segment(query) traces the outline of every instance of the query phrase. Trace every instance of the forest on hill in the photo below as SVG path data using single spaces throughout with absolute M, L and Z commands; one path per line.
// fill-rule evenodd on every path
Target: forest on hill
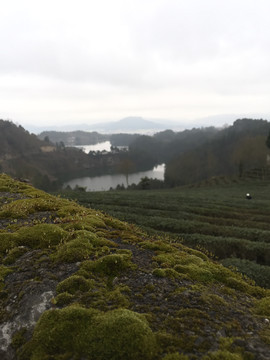
M 236 175 L 240 177 L 245 173 L 255 168 L 262 168 L 268 165 L 269 149 L 266 144 L 270 129 L 270 124 L 267 120 L 239 119 L 231 126 L 221 129 L 213 127 L 193 129 L 177 132 L 170 130 L 161 131 L 153 135 L 125 134 L 101 135 L 97 133 L 75 132 L 63 133 L 51 132 L 42 134 L 43 140 L 8 121 L 0 120 L 0 170 L 18 178 L 27 178 L 37 187 L 47 190 L 59 189 L 65 181 L 84 176 L 92 176 L 111 173 L 121 173 L 127 175 L 133 172 L 148 170 L 159 164 L 166 164 L 165 179 L 163 183 L 147 182 L 148 187 L 154 186 L 169 187 L 195 183 L 216 176 L 222 175 L 227 176 Z M 65 145 L 73 142 L 81 144 L 86 142 L 95 143 L 109 139 L 114 147 L 123 145 L 128 146 L 129 150 L 124 152 L 115 150 L 108 153 L 91 153 L 87 154 L 76 148 Z
M 125 171 L 133 171 L 138 169 L 139 165 L 144 168 L 150 168 L 156 165 L 166 163 L 165 183 L 159 185 L 168 187 L 188 184 L 204 180 L 211 177 L 223 175 L 227 176 L 236 175 L 241 177 L 244 173 L 254 168 L 260 168 L 268 165 L 267 161 L 267 157 L 269 150 L 266 145 L 266 141 L 270 130 L 270 122 L 260 119 L 237 119 L 232 126 L 222 129 L 218 129 L 214 127 L 198 128 L 177 132 L 170 130 L 161 131 L 153 135 L 125 134 L 121 134 L 107 135 L 113 146 L 129 145 L 129 151 L 127 155 L 129 162 L 129 168 Z M 57 139 L 64 142 L 73 137 L 74 139 L 74 133 L 66 133 L 62 138 L 60 132 Z M 77 139 L 78 144 L 85 140 L 87 135 L 91 139 L 94 133 L 84 133 L 84 137 Z M 44 138 L 45 133 L 41 134 Z

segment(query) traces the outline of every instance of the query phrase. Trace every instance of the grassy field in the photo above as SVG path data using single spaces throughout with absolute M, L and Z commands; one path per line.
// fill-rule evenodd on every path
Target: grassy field
M 115 217 L 140 226 L 154 236 L 170 235 L 173 241 L 178 241 L 195 248 L 200 249 L 211 255 L 226 266 L 233 266 L 256 281 L 258 285 L 270 288 L 270 181 L 248 181 L 224 183 L 217 181 L 212 181 L 200 186 L 184 187 L 166 190 L 116 191 L 105 192 L 63 191 L 60 196 L 77 199 L 79 203 L 85 206 L 101 210 Z M 246 193 L 253 195 L 251 200 L 246 200 Z

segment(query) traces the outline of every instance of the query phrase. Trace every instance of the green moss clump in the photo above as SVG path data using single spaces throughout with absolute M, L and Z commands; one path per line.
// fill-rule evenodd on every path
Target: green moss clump
M 73 275 L 59 283 L 56 288 L 57 293 L 62 293 L 66 292 L 70 294 L 74 294 L 78 291 L 85 292 L 89 291 L 94 285 L 94 281 L 92 280 L 86 279 L 82 276 L 77 275 Z
M 42 197 L 19 199 L 3 205 L 0 214 L 0 218 L 10 218 L 14 219 L 19 218 L 26 218 L 28 215 L 38 211 L 55 211 L 61 204 L 59 200 L 44 193 Z
M 20 228 L 17 232 L 16 242 L 18 246 L 19 245 L 27 246 L 34 249 L 43 248 L 48 248 L 53 247 L 65 241 L 69 236 L 67 232 L 62 229 L 58 226 L 53 224 L 39 224 L 32 226 L 27 226 Z
M 195 265 L 176 265 L 174 268 L 177 272 L 182 273 L 188 275 L 189 278 L 193 280 L 205 282 L 210 282 L 214 280 L 214 277 L 212 273 L 206 268 Z
M 107 299 L 107 300 L 113 304 L 115 304 L 115 307 L 121 307 L 125 308 L 129 307 L 130 303 L 128 297 L 121 292 L 121 289 L 123 292 L 123 289 L 119 288 L 119 287 L 114 290 L 110 292 L 108 292 Z
M 73 301 L 74 297 L 73 295 L 68 292 L 64 292 L 59 294 L 55 297 L 54 302 L 57 306 L 65 306 L 69 304 Z
M 99 322 L 97 328 L 97 334 L 95 337 L 95 353 L 98 359 L 123 360 L 129 359 L 132 360 L 139 360 L 143 359 L 148 360 L 153 359 L 157 353 L 157 346 L 156 339 L 144 317 L 134 312 L 124 309 L 118 309 L 104 314 L 99 317 Z
M 27 250 L 25 247 L 16 247 L 12 249 L 8 252 L 8 254 L 3 261 L 3 264 L 8 265 L 10 265 L 14 263 L 18 258 L 24 254 Z
M 110 311 L 106 313 L 101 313 L 92 309 L 87 309 L 80 307 L 71 306 L 60 310 L 51 310 L 43 313 L 35 328 L 32 339 L 26 344 L 18 354 L 20 360 L 28 359 L 32 360 L 39 359 L 54 359 L 56 360 L 72 358 L 79 358 L 83 357 L 89 360 L 142 360 L 140 359 L 150 360 L 154 359 L 157 352 L 157 346 L 155 336 L 151 330 L 146 320 L 140 315 L 129 310 L 121 309 Z
M 117 244 L 112 241 L 100 236 L 93 232 L 86 230 L 79 230 L 75 232 L 74 236 L 77 238 L 84 238 L 88 240 L 91 244 L 92 246 L 96 248 L 104 246 L 113 247 L 117 247 Z
M 187 276 L 178 273 L 178 272 L 173 269 L 169 268 L 163 268 L 165 269 L 159 268 L 155 268 L 157 269 L 154 269 L 152 273 L 153 273 L 154 276 L 162 278 L 166 277 L 173 278 L 184 278 Z
M 52 255 L 52 259 L 57 262 L 65 262 L 70 263 L 85 260 L 91 255 L 93 251 L 93 247 L 89 242 L 87 239 L 81 238 L 76 238 L 64 244 L 60 245 L 59 246 L 55 254 Z
M 82 216 L 86 215 L 87 210 L 85 208 L 81 207 L 75 203 L 73 202 L 67 202 L 64 206 L 60 206 L 62 207 L 57 211 L 57 215 L 60 217 L 64 217 L 69 215 L 73 215 Z
M 0 234 L 0 254 L 7 254 L 12 248 L 16 246 L 17 239 L 18 237 L 16 233 L 3 232 L 1 233 Z
M 115 218 L 109 217 L 108 216 L 104 218 L 104 221 L 106 225 L 115 229 L 121 230 L 125 230 L 127 228 L 128 224 L 122 221 Z
M 109 254 L 111 255 L 104 256 L 95 261 L 88 261 L 83 263 L 82 268 L 83 269 L 87 271 L 93 271 L 93 272 L 101 274 L 101 275 L 114 276 L 118 275 L 121 272 L 125 270 L 130 268 L 134 268 L 135 265 L 131 262 L 130 257 L 129 255 L 125 254 Z
M 0 265 L 0 292 L 4 287 L 4 280 L 5 278 L 8 274 L 13 272 L 13 269 L 9 267 L 3 266 L 5 265 Z
M 255 313 L 259 315 L 266 316 L 270 317 L 270 296 L 263 298 L 257 301 L 255 305 Z
M 167 242 L 162 241 L 158 240 L 160 241 L 145 241 L 140 243 L 139 245 L 145 249 L 148 249 L 156 251 L 162 251 L 167 252 L 172 251 L 174 250 L 172 246 L 168 244 L 165 243 Z

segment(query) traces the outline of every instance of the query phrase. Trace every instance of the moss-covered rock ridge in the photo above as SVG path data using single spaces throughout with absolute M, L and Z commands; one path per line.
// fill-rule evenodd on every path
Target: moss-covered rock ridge
M 53 196 L 1 174 L 0 181 L 0 358 L 4 360 L 74 359 L 119 360 L 126 359 L 137 360 L 242 359 L 270 359 L 270 294 L 268 290 L 256 286 L 248 279 L 220 265 L 199 251 L 191 249 L 168 237 L 149 236 L 139 228 L 98 211 L 80 206 L 75 202 Z

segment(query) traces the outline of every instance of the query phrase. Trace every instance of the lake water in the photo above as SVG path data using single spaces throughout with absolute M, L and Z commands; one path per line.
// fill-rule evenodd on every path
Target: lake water
M 104 141 L 106 142 L 101 142 L 94 145 L 88 145 L 76 146 L 76 148 L 82 149 L 84 152 L 88 154 L 90 150 L 91 151 L 102 151 L 104 150 L 110 152 L 111 150 L 111 142 L 109 141 Z M 128 146 L 117 146 L 117 148 L 122 149 L 128 149 Z
M 82 149 L 84 152 L 88 154 L 90 150 L 91 151 L 101 151 L 105 150 L 106 151 L 110 151 L 111 146 L 111 142 L 109 141 L 104 141 L 106 142 L 101 142 L 94 145 L 88 145 L 76 146 L 76 148 Z
M 111 187 L 115 188 L 119 185 L 127 186 L 125 175 L 121 174 L 114 174 L 112 175 L 106 175 L 91 177 L 84 177 L 71 180 L 65 183 L 63 187 L 69 186 L 74 189 L 77 185 L 86 188 L 87 191 L 108 191 Z M 152 170 L 129 174 L 128 181 L 129 185 L 133 183 L 138 184 L 143 177 L 154 178 L 160 180 L 164 180 L 165 164 L 155 166 Z

